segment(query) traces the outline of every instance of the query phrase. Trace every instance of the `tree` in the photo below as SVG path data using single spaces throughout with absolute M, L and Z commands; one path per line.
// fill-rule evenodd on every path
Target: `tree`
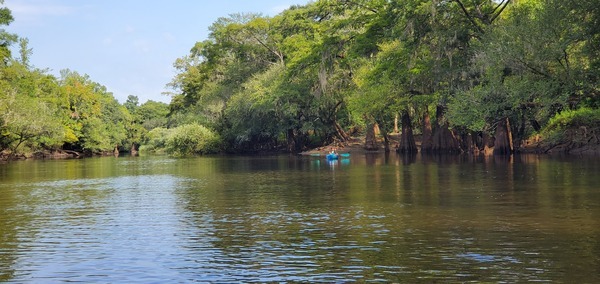
M 407 78 L 409 70 L 406 69 L 408 57 L 403 45 L 398 41 L 382 44 L 378 53 L 374 60 L 364 64 L 358 69 L 354 78 L 357 87 L 356 91 L 350 101 L 351 105 L 351 109 L 355 112 L 356 116 L 361 116 L 366 120 L 367 124 L 372 124 L 377 123 L 381 128 L 386 150 L 389 150 L 389 141 L 387 134 L 391 132 L 391 128 L 395 117 L 399 112 L 403 112 L 403 122 L 409 123 L 408 112 L 411 108 L 410 95 L 408 88 L 409 87 L 403 79 Z M 402 135 L 412 135 L 412 125 L 402 125 L 406 132 Z M 416 149 L 416 145 L 402 145 L 403 149 L 411 152 Z M 414 141 L 413 137 L 406 137 L 406 141 Z
M 135 118 L 134 119 L 137 123 L 142 125 L 145 129 L 149 131 L 155 128 L 160 127 L 166 127 L 168 122 L 167 120 L 167 116 L 169 113 L 169 105 L 164 103 L 148 100 L 137 108 L 133 114 Z
M 2 134 L 0 149 L 10 149 L 12 155 L 17 155 L 26 145 L 29 152 L 35 151 L 42 148 L 53 149 L 60 147 L 64 138 L 64 133 L 60 117 L 60 100 L 55 96 L 58 92 L 58 87 L 53 76 L 45 74 L 43 70 L 33 69 L 19 61 L 11 59 L 8 65 L 0 68 L 0 82 L 2 93 L 0 93 L 0 104 L 2 109 L 0 117 L 0 127 Z
M 598 96 L 598 75 L 593 68 L 598 48 L 591 43 L 598 38 L 598 30 L 589 26 L 598 16 L 598 8 L 589 1 L 581 1 L 569 2 L 549 0 L 545 1 L 532 0 L 530 1 L 519 1 L 512 5 L 481 38 L 481 42 L 473 49 L 475 53 L 471 72 L 479 74 L 478 85 L 463 91 L 463 96 L 458 98 L 452 103 L 450 116 L 454 122 L 469 129 L 482 130 L 504 129 L 506 125 L 512 125 L 507 129 L 509 137 L 514 137 L 512 143 L 519 146 L 521 140 L 538 131 L 553 116 L 564 109 L 575 108 L 583 103 L 596 101 Z M 465 104 L 470 104 L 474 107 L 464 109 Z M 498 150 L 504 153 L 508 151 Z
M 132 114 L 134 114 L 137 110 L 139 106 L 139 99 L 138 97 L 133 95 L 129 95 L 127 98 L 126 102 L 124 104 L 125 108 Z
M 60 83 L 62 95 L 67 98 L 68 102 L 69 119 L 66 124 L 69 133 L 72 133 L 75 139 L 66 146 L 69 148 L 86 151 L 91 153 L 111 151 L 118 146 L 122 146 L 126 143 L 127 133 L 126 127 L 130 124 L 132 119 L 129 113 L 125 107 L 119 104 L 112 94 L 108 92 L 104 86 L 90 80 L 89 76 L 80 74 L 69 70 L 62 70 Z
M 283 57 L 276 44 L 268 33 L 270 26 L 270 20 L 257 14 L 235 14 L 228 17 L 219 18 L 209 29 L 211 32 L 208 40 L 197 43 L 191 50 L 189 55 L 179 59 L 175 62 L 175 66 L 180 72 L 169 85 L 177 92 L 171 104 L 171 114 L 173 117 L 176 113 L 194 111 L 202 116 L 201 120 L 213 125 L 217 123 L 228 100 L 239 90 L 241 85 L 255 74 L 268 69 L 271 64 L 281 64 Z
M 542 128 L 549 117 L 563 109 L 583 105 L 598 106 L 599 35 L 596 23 L 600 13 L 594 0 L 562 2 L 556 0 L 484 1 L 457 0 L 449 1 L 425 0 L 389 1 L 377 0 L 322 0 L 288 9 L 272 18 L 249 14 L 240 14 L 220 19 L 212 25 L 210 39 L 196 44 L 189 54 L 175 62 L 179 72 L 171 84 L 177 92 L 170 105 L 169 127 L 198 122 L 220 132 L 232 151 L 253 151 L 285 147 L 290 151 L 300 151 L 308 146 L 346 140 L 345 129 L 358 125 L 380 125 L 386 146 L 389 150 L 389 133 L 396 118 L 401 117 L 403 134 L 399 151 L 414 152 L 416 148 L 412 129 L 420 127 L 423 134 L 422 152 L 458 152 L 473 148 L 473 137 L 484 137 L 493 133 L 514 139 L 504 145 L 519 145 L 519 140 Z M 428 115 L 435 112 L 434 120 Z
M 46 144 L 46 146 L 55 146 L 51 143 L 58 140 L 62 133 L 62 128 L 59 122 L 53 118 L 51 109 L 45 103 L 30 97 L 19 95 L 12 89 L 8 88 L 3 90 L 0 96 L 0 111 L 1 115 L 0 120 L 1 123 L 0 128 L 1 141 L 0 150 L 9 149 L 12 156 L 16 155 L 22 145 L 27 144 L 34 147 L 38 144 Z
M 271 70 L 258 75 L 244 84 L 244 90 L 236 94 L 229 100 L 228 105 L 224 112 L 224 118 L 228 125 L 222 132 L 224 138 L 230 146 L 230 149 L 236 151 L 257 151 L 275 147 L 278 143 L 277 138 L 285 134 L 289 126 L 282 123 L 284 120 L 283 116 L 295 115 L 286 106 L 281 104 L 278 97 L 281 93 L 280 87 L 283 79 L 282 72 L 286 69 L 281 65 L 274 65 Z
M 9 47 L 12 43 L 16 42 L 17 38 L 15 34 L 8 33 L 2 28 L 0 28 L 0 67 L 4 67 L 9 61 L 11 57 L 11 53 Z M 8 8 L 4 7 L 0 7 L 0 27 L 9 25 L 14 19 L 11 12 Z M 4 0 L 0 0 L 0 4 L 4 4 Z

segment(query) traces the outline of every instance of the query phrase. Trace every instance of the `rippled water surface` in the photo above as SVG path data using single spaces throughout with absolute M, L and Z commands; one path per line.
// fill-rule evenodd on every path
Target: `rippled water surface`
M 459 156 L 402 158 L 393 154 L 388 156 L 357 156 L 332 163 L 313 157 L 207 157 L 175 159 L 165 157 L 109 158 L 51 161 L 23 161 L 0 165 L 0 282 L 157 282 L 395 282 L 408 283 L 457 282 L 547 282 L 600 283 L 600 162 L 593 158 L 558 158 L 531 156 L 479 159 Z

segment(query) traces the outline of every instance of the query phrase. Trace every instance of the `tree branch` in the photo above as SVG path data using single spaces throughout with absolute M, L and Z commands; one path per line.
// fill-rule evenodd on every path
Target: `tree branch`
M 506 0 L 506 2 L 503 0 L 502 1 L 502 2 L 497 5 L 492 12 L 493 17 L 490 19 L 490 23 L 493 23 L 496 18 L 501 14 L 511 1 L 510 0 Z M 500 9 L 496 14 L 496 11 L 499 7 Z M 494 14 L 495 12 L 495 16 Z
M 551 79 L 552 77 L 547 73 L 542 71 L 527 63 L 523 60 L 522 59 L 518 59 L 516 60 L 522 64 L 532 72 L 535 74 L 537 74 L 545 77 Z
M 507 0 L 502 0 L 491 12 L 490 14 L 494 14 L 498 8 L 502 6 L 504 3 L 505 5 L 505 1 Z M 510 0 L 509 1 L 510 3 Z
M 459 6 L 467 18 L 472 24 L 480 33 L 484 33 L 483 29 L 479 26 L 473 17 L 468 11 L 466 8 L 460 0 L 454 0 Z
M 284 59 L 283 54 L 275 50 L 269 46 L 258 37 L 255 33 L 248 31 L 250 37 L 251 37 L 254 39 L 262 46 L 270 52 L 277 56 L 281 64 L 285 63 L 284 62 Z

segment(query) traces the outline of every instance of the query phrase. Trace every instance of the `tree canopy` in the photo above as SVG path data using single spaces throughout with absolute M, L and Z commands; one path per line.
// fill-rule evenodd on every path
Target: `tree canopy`
M 149 101 L 142 105 L 134 95 L 121 105 L 105 87 L 74 71 L 64 70 L 58 78 L 30 66 L 28 60 L 31 53 L 27 40 L 0 29 L 0 82 L 2 86 L 0 100 L 0 150 L 14 152 L 24 148 L 71 149 L 95 152 L 134 148 L 146 144 L 148 149 L 162 148 L 174 153 L 211 153 L 216 151 L 243 152 L 282 150 L 295 152 L 337 141 L 343 142 L 354 132 L 368 133 L 377 123 L 386 143 L 399 116 L 404 136 L 398 148 L 411 152 L 416 150 L 412 133 L 422 134 L 422 151 L 465 151 L 473 143 L 486 144 L 485 138 L 496 135 L 511 137 L 505 143 L 508 150 L 534 134 L 543 134 L 546 126 L 556 127 L 557 116 L 567 117 L 596 116 L 599 104 L 600 44 L 600 6 L 598 0 L 569 1 L 547 0 L 455 0 L 451 1 L 429 0 L 319 0 L 303 5 L 293 6 L 272 17 L 256 14 L 234 14 L 220 18 L 209 27 L 210 36 L 191 47 L 190 52 L 175 61 L 176 74 L 169 85 L 173 90 L 170 105 Z M 13 19 L 8 8 L 0 8 L 0 26 L 8 25 Z M 18 43 L 20 48 L 19 57 L 14 59 L 8 47 Z M 179 144 L 186 146 L 176 151 Z
M 394 118 L 400 115 L 417 118 L 411 127 L 424 128 L 420 120 L 436 109 L 434 130 L 446 124 L 456 135 L 474 133 L 493 135 L 500 121 L 509 118 L 517 142 L 540 130 L 550 118 L 564 110 L 585 106 L 598 107 L 598 1 L 521 0 L 517 1 L 461 1 L 415 0 L 393 1 L 369 0 L 320 0 L 301 6 L 294 6 L 273 17 L 239 14 L 221 18 L 213 24 L 209 38 L 193 47 L 190 53 L 176 62 L 180 72 L 171 84 L 177 92 L 171 104 L 171 113 L 194 113 L 197 118 L 222 134 L 230 150 L 239 151 L 284 147 L 291 151 L 346 138 L 346 132 L 377 122 L 384 133 L 391 130 Z
M 89 154 L 127 150 L 134 144 L 140 144 L 146 131 L 142 125 L 157 127 L 165 125 L 169 105 L 153 102 L 148 102 L 140 107 L 139 113 L 120 104 L 106 88 L 85 75 L 69 70 L 62 70 L 59 78 L 48 74 L 46 70 L 34 68 L 28 63 L 32 50 L 28 45 L 28 40 L 0 29 L 0 55 L 2 59 L 0 66 L 0 157 L 12 157 L 24 153 L 32 153 L 38 151 L 72 150 Z M 0 12 L 0 26 L 11 24 L 13 19 L 9 8 L 1 7 Z M 19 57 L 13 57 L 10 47 L 18 42 Z

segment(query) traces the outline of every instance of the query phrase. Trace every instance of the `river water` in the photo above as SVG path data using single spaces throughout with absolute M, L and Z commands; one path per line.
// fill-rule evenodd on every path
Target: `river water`
M 203 157 L 184 159 L 157 157 L 94 158 L 77 160 L 23 161 L 0 165 L 0 282 L 38 283 L 57 282 L 147 283 L 318 282 L 393 282 L 406 283 L 473 282 L 545 282 L 600 283 L 600 161 L 596 158 L 531 156 L 474 158 L 466 156 L 408 157 L 389 155 L 358 155 L 331 163 L 317 157 L 278 156 L 258 157 Z

